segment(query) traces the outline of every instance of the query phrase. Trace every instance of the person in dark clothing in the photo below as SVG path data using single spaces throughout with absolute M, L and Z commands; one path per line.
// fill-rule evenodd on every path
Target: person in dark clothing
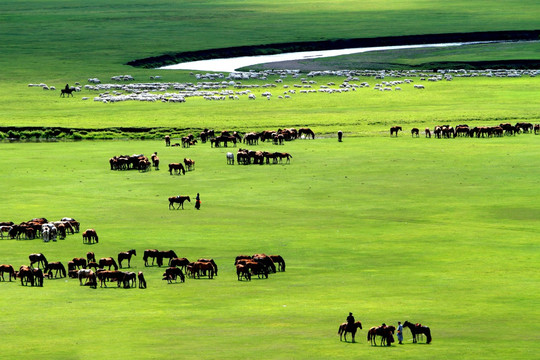
M 199 193 L 197 193 L 195 205 L 195 207 L 198 211 L 200 209 L 201 201 L 200 202 L 200 197 Z
M 355 319 L 352 312 L 349 312 L 349 315 L 346 320 L 347 322 L 347 327 L 348 331 L 352 331 L 354 328 Z

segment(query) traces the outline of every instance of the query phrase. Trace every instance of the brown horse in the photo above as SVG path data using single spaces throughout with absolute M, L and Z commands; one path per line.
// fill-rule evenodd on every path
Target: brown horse
M 151 155 L 152 166 L 156 169 L 154 170 L 159 170 L 159 163 L 160 161 L 158 155 L 157 157 L 157 152 L 156 152 Z
M 168 198 L 169 202 L 169 208 L 170 210 L 172 205 L 172 209 L 175 209 L 174 205 L 174 203 L 179 203 L 178 207 L 176 209 L 179 209 L 181 206 L 183 210 L 184 208 L 184 206 L 183 205 L 186 200 L 189 202 L 190 202 L 190 197 L 188 196 L 182 196 L 178 195 L 180 196 L 176 196 L 170 197 Z
M 419 137 L 419 129 L 417 128 L 412 128 L 411 131 L 411 136 L 413 137 L 417 136 L 415 137 Z
M 97 273 L 97 277 L 100 281 L 100 287 L 103 287 L 104 284 L 106 288 L 107 287 L 106 282 L 107 280 L 112 281 L 116 281 L 117 283 L 117 287 L 121 287 L 120 286 L 123 281 L 124 277 L 124 273 L 120 271 L 114 270 L 116 271 L 112 271 L 104 270 L 105 271 L 100 271 Z
M 89 243 L 89 244 L 93 242 L 98 243 L 99 238 L 98 237 L 97 232 L 93 229 L 88 229 L 84 231 L 82 235 L 83 241 L 83 243 Z
M 355 342 L 355 335 L 357 331 L 358 328 L 362 330 L 362 325 L 360 321 L 356 321 L 352 326 L 348 327 L 348 323 L 343 323 L 339 326 L 338 333 L 340 336 L 340 341 L 342 341 L 342 335 L 345 341 L 347 341 L 346 338 L 347 332 L 351 333 L 352 337 L 352 342 Z
M 29 282 L 33 287 L 34 285 L 34 275 L 33 270 L 30 266 L 22 265 L 19 270 L 18 273 L 19 278 L 20 277 L 22 286 L 27 286 Z
M 96 262 L 95 256 L 94 252 L 87 252 L 87 261 L 88 263 L 92 262 Z
M 395 327 L 391 325 L 391 326 L 382 325 L 382 326 L 370 328 L 367 335 L 367 341 L 371 341 L 371 345 L 376 345 L 376 337 L 381 335 L 381 346 L 386 343 L 386 346 L 391 346 L 391 344 L 394 340 L 393 335 L 395 331 Z
M 33 266 L 36 262 L 39 268 L 40 263 L 43 268 L 47 267 L 48 263 L 47 259 L 45 257 L 42 253 L 39 253 L 35 254 L 30 254 L 29 257 L 30 262 L 30 266 L 31 268 Z
M 187 158 L 184 158 L 184 164 L 188 171 L 194 170 L 195 161 L 191 159 Z
M 401 126 L 392 126 L 390 129 L 390 133 L 391 137 L 395 132 L 396 137 L 398 136 L 398 132 L 403 130 Z
M 86 268 L 87 263 L 87 259 L 83 258 L 74 258 L 72 259 L 73 265 L 77 268 Z
M 194 274 L 198 279 L 202 276 L 208 276 L 209 279 L 213 279 L 215 273 L 215 269 L 214 265 L 210 262 L 209 262 L 198 261 L 193 263 L 193 270 Z
M 80 282 L 81 287 L 83 285 L 82 282 L 83 279 L 86 279 L 86 283 L 87 283 L 92 280 L 93 277 L 95 280 L 95 272 L 90 269 L 82 269 L 77 272 L 77 276 Z
M 15 271 L 12 265 L 3 264 L 1 265 L 0 266 L 0 276 L 2 279 L 2 281 L 5 281 L 4 277 L 4 273 L 6 273 L 6 271 L 9 275 L 9 279 L 10 283 L 12 280 L 12 276 L 15 280 L 16 276 Z
M 166 146 L 170 146 L 171 144 L 171 140 L 169 135 L 166 135 L 164 139 L 165 139 L 165 142 Z
M 111 257 L 106 257 L 108 258 L 100 258 L 99 263 L 99 267 L 101 268 L 105 268 L 103 267 L 108 266 L 109 271 L 112 265 L 116 271 L 117 269 L 118 271 L 118 266 L 115 260 Z
M 148 261 L 149 258 L 152 258 L 152 267 L 154 264 L 154 262 L 157 258 L 157 264 L 160 268 L 161 266 L 163 261 L 161 256 L 160 251 L 159 251 L 155 249 L 148 249 L 144 251 L 143 259 L 145 263 L 145 266 L 149 266 Z
M 246 265 L 240 264 L 238 264 L 234 266 L 236 266 L 237 276 L 238 280 L 240 281 L 244 278 L 249 281 L 251 281 L 251 274 L 248 267 Z
M 169 251 L 159 251 L 159 256 L 160 254 L 161 259 L 166 258 L 168 258 L 169 259 L 168 264 L 170 266 L 171 261 L 173 258 L 177 258 L 177 257 L 176 253 L 172 250 L 167 250 Z
M 118 255 L 118 263 L 121 269 L 122 267 L 122 261 L 125 259 L 127 259 L 128 263 L 128 267 L 130 267 L 130 260 L 132 256 L 132 255 L 136 256 L 136 251 L 135 249 L 131 249 L 131 250 L 124 252 L 120 252 Z
M 48 272 L 49 276 L 50 279 L 52 275 L 52 270 L 55 270 L 54 278 L 58 277 L 58 273 L 60 272 L 60 277 L 65 277 L 67 276 L 65 267 L 64 266 L 61 262 L 50 262 L 45 268 L 45 272 Z
M 163 275 L 164 276 L 163 280 L 168 280 L 166 281 L 170 284 L 174 279 L 175 283 L 178 276 L 179 277 L 181 282 L 185 282 L 185 277 L 181 269 L 176 267 L 168 267 Z
M 305 138 L 309 138 L 310 136 L 313 140 L 315 137 L 315 135 L 313 131 L 309 128 L 299 128 L 298 131 L 298 137 L 302 137 L 302 135 L 306 135 Z
M 146 282 L 144 277 L 143 272 L 139 271 L 138 273 L 139 287 L 141 289 L 145 289 L 146 287 Z
M 427 139 L 428 137 L 431 138 L 431 133 L 430 129 L 426 127 L 425 130 L 425 135 Z
M 282 256 L 278 255 L 269 255 L 269 256 L 274 263 L 278 265 L 277 267 L 277 271 L 281 271 L 284 272 L 285 270 L 286 265 L 284 260 Z
M 34 268 L 33 271 L 34 280 L 35 286 L 42 287 L 43 287 L 44 278 L 44 274 L 42 270 L 38 268 Z
M 173 175 L 173 169 L 176 175 L 177 174 L 179 175 L 181 172 L 184 176 L 186 172 L 184 166 L 180 163 L 170 163 L 169 165 L 169 169 L 170 175 Z
M 413 343 L 417 343 L 417 339 L 418 335 L 425 334 L 426 336 L 426 344 L 430 344 L 430 343 L 432 339 L 431 335 L 430 328 L 426 326 L 422 326 L 421 324 L 414 324 L 408 321 L 403 322 L 403 327 L 408 327 L 410 330 L 413 336 Z

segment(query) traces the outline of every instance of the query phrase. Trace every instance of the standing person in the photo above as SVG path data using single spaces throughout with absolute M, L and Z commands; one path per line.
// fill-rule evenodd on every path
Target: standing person
M 349 312 L 349 315 L 346 320 L 347 322 L 347 327 L 348 331 L 353 331 L 354 327 L 355 319 L 352 312 Z
M 398 321 L 397 336 L 399 343 L 400 344 L 404 344 L 402 343 L 403 339 L 403 327 L 400 321 Z
M 200 202 L 200 197 L 199 193 L 197 193 L 195 205 L 195 207 L 198 211 L 200 209 L 201 201 Z
M 337 134 L 338 136 L 338 142 L 342 142 L 343 133 L 340 129 Z

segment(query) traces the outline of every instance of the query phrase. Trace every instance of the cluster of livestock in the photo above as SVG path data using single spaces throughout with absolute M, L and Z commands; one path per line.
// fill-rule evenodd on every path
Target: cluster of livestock
M 426 138 L 431 138 L 432 134 L 436 138 L 476 137 L 477 138 L 500 137 L 507 135 L 510 136 L 522 133 L 533 133 L 533 130 L 536 135 L 540 133 L 540 124 L 535 124 L 524 122 L 519 122 L 514 125 L 507 123 L 502 123 L 496 126 L 481 126 L 471 127 L 465 124 L 458 125 L 454 127 L 450 125 L 438 125 L 434 127 L 433 131 L 429 128 L 425 128 L 424 133 Z M 394 135 L 398 136 L 399 131 L 403 131 L 402 126 L 394 126 L 390 128 L 390 136 Z M 419 137 L 420 133 L 420 129 L 416 128 L 411 128 L 411 137 Z
M 133 169 L 138 170 L 141 172 L 145 172 L 150 170 L 152 164 L 158 171 L 159 167 L 159 159 L 156 152 L 151 157 L 152 163 L 144 154 L 124 155 L 114 156 L 109 159 L 110 169 L 113 170 L 129 170 Z
M 107 287 L 107 282 L 116 282 L 117 287 L 131 288 L 137 286 L 137 279 L 139 283 L 139 288 L 146 288 L 147 284 L 142 272 L 121 271 L 123 261 L 127 261 L 127 267 L 131 268 L 130 259 L 137 254 L 135 248 L 127 251 L 118 253 L 117 263 L 113 257 L 102 257 L 97 263 L 94 252 L 88 252 L 85 257 L 75 257 L 67 263 L 67 270 L 63 263 L 59 261 L 49 262 L 43 253 L 29 254 L 30 265 L 22 265 L 17 272 L 12 265 L 0 264 L 0 279 L 5 282 L 4 274 L 7 274 L 10 282 L 19 278 L 22 286 L 43 286 L 44 279 L 63 278 L 67 277 L 79 280 L 79 284 L 89 286 L 96 289 L 99 280 L 100 287 Z M 145 267 L 157 265 L 159 267 L 163 266 L 163 260 L 168 259 L 167 267 L 162 276 L 169 283 L 180 281 L 185 282 L 186 278 L 198 279 L 204 277 L 211 279 L 218 275 L 218 266 L 212 258 L 201 258 L 196 261 L 192 262 L 185 258 L 179 258 L 173 250 L 161 251 L 154 249 L 148 249 L 144 251 L 143 259 Z M 256 254 L 252 256 L 240 255 L 235 260 L 235 264 L 238 281 L 246 280 L 251 281 L 252 275 L 267 279 L 270 273 L 285 271 L 285 262 L 281 256 L 275 255 Z
M 379 326 L 374 326 L 369 329 L 367 333 L 367 339 L 372 345 L 377 346 L 377 339 L 379 337 L 381 346 L 390 346 L 394 341 L 394 335 L 397 329 L 394 325 L 387 325 L 384 323 Z M 406 321 L 402 324 L 402 328 L 409 328 L 413 338 L 413 343 L 416 343 L 425 337 L 426 337 L 426 344 L 430 344 L 432 340 L 430 328 L 419 323 L 414 323 Z M 347 333 L 350 333 L 352 337 L 352 342 L 355 342 L 355 335 L 358 329 L 362 329 L 362 324 L 359 320 L 352 323 L 348 323 L 346 322 L 339 325 L 338 334 L 340 337 L 340 341 L 347 340 Z M 400 344 L 403 334 L 401 334 Z
M 270 165 L 270 163 L 275 164 L 282 163 L 284 159 L 286 159 L 286 163 L 290 163 L 290 159 L 292 158 L 292 155 L 286 152 L 274 152 L 262 151 L 243 149 L 239 148 L 236 155 L 237 164 L 242 165 L 257 164 L 261 165 L 265 163 Z M 234 165 L 234 154 L 230 152 L 226 153 L 227 164 Z
M 11 221 L 7 222 L 0 222 L 0 238 L 7 237 L 11 239 L 30 239 L 42 238 L 45 242 L 58 240 L 57 239 L 65 239 L 68 234 L 79 233 L 79 222 L 72 218 L 65 217 L 60 220 L 51 222 L 44 218 L 35 218 L 31 220 L 17 224 Z

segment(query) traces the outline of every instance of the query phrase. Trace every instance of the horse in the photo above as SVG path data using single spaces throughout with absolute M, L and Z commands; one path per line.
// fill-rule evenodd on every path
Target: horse
M 32 267 L 34 263 L 38 263 L 37 264 L 39 268 L 40 263 L 44 268 L 47 267 L 48 263 L 47 259 L 45 257 L 42 253 L 39 253 L 35 254 L 30 254 L 29 257 L 30 263 L 30 267 Z
M 152 166 L 156 169 L 154 170 L 159 170 L 159 157 L 157 156 L 157 152 L 156 152 L 151 155 Z
M 125 272 L 124 274 L 123 283 L 123 287 L 125 288 L 136 287 L 136 274 L 133 272 Z
M 87 243 L 91 244 L 94 240 L 97 244 L 99 239 L 97 233 L 94 229 L 88 229 L 84 231 L 82 235 L 83 239 L 83 243 Z
M 188 259 L 186 258 L 171 258 L 169 262 L 169 266 L 172 267 L 177 267 L 181 268 L 185 271 L 187 265 L 190 263 Z
M 309 139 L 310 135 L 313 140 L 315 137 L 315 135 L 313 131 L 309 128 L 301 128 L 299 129 L 298 130 L 298 137 L 301 137 L 304 133 L 306 136 L 307 139 L 308 137 Z
M 392 126 L 390 129 L 390 136 L 392 136 L 395 132 L 397 138 L 398 135 L 398 132 L 403 130 L 401 126 Z
M 33 287 L 34 285 L 34 275 L 33 270 L 30 266 L 22 265 L 19 270 L 18 272 L 18 276 L 20 277 L 22 286 L 27 286 L 29 282 Z
M 66 270 L 64 266 L 61 262 L 51 262 L 45 267 L 45 271 L 49 273 L 49 279 L 52 275 L 52 270 L 56 270 L 54 275 L 55 279 L 57 277 L 59 272 L 60 272 L 60 277 L 66 277 Z
M 430 343 L 432 339 L 431 335 L 430 328 L 426 326 L 422 326 L 421 324 L 414 324 L 406 320 L 403 324 L 404 327 L 408 327 L 410 330 L 413 336 L 413 343 L 417 343 L 417 336 L 421 334 L 425 334 L 426 336 L 426 344 L 430 344 Z
M 175 283 L 178 276 L 179 277 L 181 282 L 185 282 L 185 277 L 181 269 L 176 267 L 168 267 L 163 275 L 164 276 L 163 280 L 168 280 L 166 281 L 170 284 L 174 279 Z
M 116 281 L 117 283 L 117 287 L 120 287 L 120 285 L 124 278 L 124 273 L 120 271 L 114 270 L 116 271 L 112 271 L 104 270 L 105 271 L 100 271 L 97 273 L 97 277 L 100 281 L 100 287 L 103 287 L 104 284 L 106 288 L 107 287 L 106 282 L 107 280 L 112 281 Z
M 162 264 L 162 259 L 161 255 L 159 251 L 155 249 L 148 249 L 144 251 L 143 259 L 145 263 L 145 266 L 149 266 L 148 263 L 148 258 L 152 257 L 152 267 L 154 264 L 154 262 L 157 258 L 157 264 L 160 268 Z
M 394 343 L 393 334 L 395 331 L 395 326 L 390 326 L 382 325 L 384 326 L 374 327 L 370 328 L 367 335 L 367 341 L 371 341 L 371 345 L 376 345 L 376 336 L 381 336 L 381 346 L 383 346 L 383 342 L 387 346 L 391 346 L 392 341 Z
M 235 265 L 237 273 L 237 277 L 239 281 L 241 281 L 243 277 L 244 278 L 249 281 L 251 281 L 251 274 L 248 267 L 242 264 L 239 264 Z
M 429 128 L 427 126 L 425 129 L 425 135 L 427 139 L 428 137 L 431 138 L 431 132 Z
M 188 171 L 194 170 L 195 161 L 191 159 L 187 158 L 184 158 L 184 164 L 186 167 Z
M 286 157 L 286 163 L 290 163 L 290 158 L 292 158 L 292 155 L 288 153 L 276 153 L 279 158 L 280 163 L 284 157 L 285 159 Z
M 173 175 L 173 171 L 179 175 L 180 173 L 181 172 L 184 176 L 186 172 L 184 166 L 180 163 L 170 163 L 169 165 L 169 169 L 170 175 Z
M 172 250 L 167 250 L 169 251 L 159 251 L 159 256 L 160 254 L 161 259 L 166 258 L 168 258 L 169 259 L 168 264 L 170 266 L 171 261 L 173 258 L 177 258 L 177 257 L 176 253 Z
M 274 263 L 278 265 L 277 271 L 283 271 L 284 273 L 286 265 L 284 260 L 282 256 L 278 255 L 269 255 L 269 256 Z
M 340 341 L 342 341 L 342 335 L 345 341 L 347 341 L 346 336 L 347 332 L 351 333 L 352 335 L 352 341 L 354 344 L 355 340 L 355 335 L 357 331 L 358 328 L 362 329 L 362 325 L 360 321 L 357 321 L 354 323 L 350 326 L 349 327 L 347 322 L 341 324 L 338 329 L 338 333 L 340 336 Z
M 87 263 L 87 259 L 83 258 L 73 258 L 72 261 L 74 266 L 78 268 L 83 267 L 81 268 L 86 268 Z
M 412 128 L 411 131 L 411 136 L 414 137 L 414 136 L 419 137 L 419 129 L 417 128 Z
M 136 256 L 136 251 L 135 249 L 131 249 L 131 250 L 124 252 L 120 252 L 118 255 L 118 263 L 121 269 L 122 267 L 122 261 L 125 259 L 127 259 L 128 263 L 128 267 L 130 267 L 130 260 L 132 256 L 132 255 Z
M 0 266 L 0 276 L 2 279 L 2 281 L 5 281 L 4 277 L 4 273 L 6 273 L 6 271 L 9 275 L 9 279 L 10 283 L 12 280 L 12 276 L 15 280 L 16 276 L 15 271 L 12 265 L 2 264 Z
M 170 137 L 171 136 L 167 135 L 164 137 L 166 146 L 170 146 L 171 145 L 170 138 Z
M 218 275 L 216 273 L 216 269 L 213 263 L 208 261 L 209 262 L 203 261 L 197 261 L 193 263 L 193 269 L 194 273 L 199 279 L 201 275 L 204 276 L 208 276 L 209 279 L 213 279 L 214 275 Z M 206 275 L 207 273 L 208 271 L 208 275 Z
M 190 197 L 188 196 L 181 196 L 180 195 L 178 196 L 169 197 L 168 199 L 169 201 L 169 208 L 170 210 L 172 205 L 172 209 L 175 209 L 174 205 L 174 203 L 179 203 L 178 207 L 176 209 L 179 209 L 181 206 L 183 210 L 184 208 L 183 203 L 187 200 L 189 203 L 190 201 Z
M 87 252 L 87 260 L 89 264 L 92 260 L 92 262 L 96 262 L 95 256 L 94 252 Z
M 42 287 L 43 287 L 44 278 L 44 274 L 42 270 L 38 268 L 34 268 L 33 271 L 34 280 L 35 286 Z
M 65 89 L 61 89 L 60 96 L 63 97 L 67 94 L 69 98 L 70 94 L 72 98 L 73 96 L 73 92 L 77 90 L 74 88 L 63 88 Z
M 139 271 L 138 273 L 139 287 L 141 289 L 145 289 L 146 287 L 146 282 L 144 277 L 143 272 Z
M 82 286 L 82 279 L 86 279 L 85 285 L 88 284 L 92 287 L 96 289 L 97 283 L 95 272 L 89 269 L 82 269 L 78 271 L 77 276 L 80 282 L 80 286 Z
M 226 154 L 227 164 L 230 165 L 234 165 L 234 156 L 232 152 L 227 152 Z
M 116 271 L 117 269 L 118 271 L 118 266 L 115 260 L 111 257 L 106 257 L 108 258 L 100 258 L 99 263 L 99 267 L 101 268 L 105 268 L 103 267 L 108 266 L 109 271 L 112 265 Z

